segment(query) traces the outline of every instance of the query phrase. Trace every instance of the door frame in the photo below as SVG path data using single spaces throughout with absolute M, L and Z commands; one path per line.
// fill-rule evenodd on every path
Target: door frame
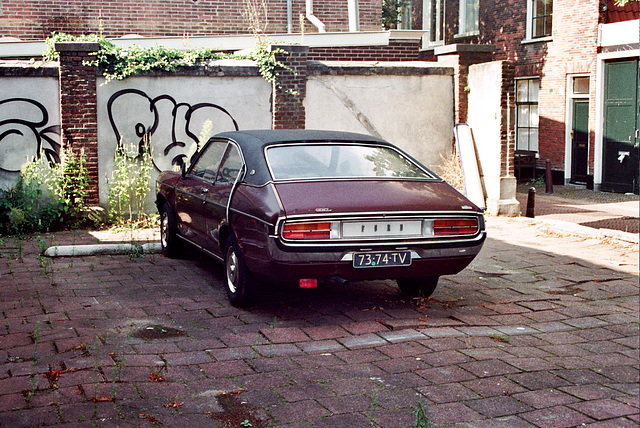
M 615 52 L 602 53 L 597 55 L 596 72 L 596 117 L 594 153 L 594 189 L 599 191 L 603 180 L 604 154 L 604 144 L 603 140 L 604 128 L 604 110 L 605 62 L 612 60 L 629 58 L 630 59 L 637 59 L 640 55 L 640 48 L 634 50 L 630 50 Z
M 593 92 L 593 87 L 595 83 L 592 75 L 588 73 L 581 73 L 577 74 L 568 74 L 566 81 L 566 103 L 565 134 L 565 184 L 571 183 L 572 178 L 573 164 L 573 150 L 571 133 L 573 125 L 574 113 L 573 104 L 574 100 L 584 100 L 589 103 L 588 114 L 588 129 L 590 135 L 592 120 L 592 106 L 591 95 Z M 575 94 L 573 91 L 573 79 L 577 77 L 590 77 L 590 89 L 588 94 Z M 589 175 L 590 168 L 591 148 L 592 143 L 588 135 L 587 162 L 587 175 Z M 594 170 L 595 168 L 595 159 L 594 161 Z

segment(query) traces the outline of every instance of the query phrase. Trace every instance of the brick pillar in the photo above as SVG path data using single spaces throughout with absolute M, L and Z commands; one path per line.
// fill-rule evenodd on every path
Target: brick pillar
M 279 76 L 277 84 L 273 84 L 272 117 L 272 129 L 304 129 L 306 124 L 306 117 L 303 102 L 306 95 L 307 66 L 309 47 L 296 45 L 273 45 L 270 50 L 284 51 L 286 53 L 276 53 L 276 59 L 291 69 L 278 68 Z
M 454 68 L 454 87 L 455 123 L 467 123 L 468 119 L 468 95 L 467 91 L 468 83 L 468 67 L 471 65 L 491 61 L 493 57 L 493 53 L 496 49 L 495 45 L 452 44 L 436 48 L 434 52 L 440 64 Z
M 84 152 L 89 176 L 89 184 L 85 201 L 89 205 L 99 205 L 98 142 L 96 80 L 96 67 L 84 65 L 82 61 L 92 61 L 96 57 L 90 54 L 96 52 L 99 48 L 99 43 L 73 42 L 56 43 L 55 48 L 60 56 L 59 78 L 60 92 L 60 113 L 61 137 L 62 146 L 69 148 L 75 153 Z
M 513 62 L 509 61 L 502 61 L 501 100 L 501 108 L 503 115 L 500 128 L 501 150 L 501 177 L 514 177 L 515 149 L 515 122 L 516 118 L 515 109 L 515 67 Z

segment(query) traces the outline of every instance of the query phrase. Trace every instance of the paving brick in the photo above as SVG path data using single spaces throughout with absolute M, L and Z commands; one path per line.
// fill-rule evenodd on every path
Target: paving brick
M 418 390 L 425 398 L 435 403 L 460 402 L 481 397 L 479 395 L 469 389 L 458 383 L 450 383 L 448 384 L 440 384 L 420 387 Z
M 461 364 L 460 367 L 474 374 L 479 378 L 488 377 L 494 377 L 496 376 L 514 373 L 518 373 L 520 370 L 500 360 L 488 360 L 486 361 L 480 361 Z
M 638 408 L 634 406 L 609 399 L 604 399 L 602 400 L 598 400 L 580 403 L 571 404 L 570 407 L 580 412 L 585 414 L 594 419 L 599 420 L 603 420 L 625 416 L 639 413 Z
M 318 418 L 331 415 L 329 411 L 313 400 L 304 400 L 296 402 L 283 404 L 275 406 L 270 409 L 270 414 L 280 423 L 290 423 L 299 420 Z
M 507 396 L 497 396 L 483 399 L 468 400 L 464 402 L 466 406 L 488 417 L 492 418 L 522 413 L 533 410 L 534 408 L 521 402 L 515 398 Z
M 430 420 L 437 424 L 451 424 L 467 422 L 474 420 L 484 419 L 480 414 L 461 403 L 446 403 L 444 404 L 437 404 L 429 406 L 427 413 Z
M 566 428 L 579 426 L 583 424 L 587 424 L 594 421 L 593 419 L 583 414 L 564 406 L 559 406 L 541 410 L 537 410 L 518 415 L 528 421 L 540 427 L 557 428 Z
M 570 404 L 580 401 L 579 399 L 573 396 L 556 389 L 543 389 L 541 390 L 537 390 L 514 394 L 513 397 L 535 409 L 541 409 L 547 407 L 552 407 Z

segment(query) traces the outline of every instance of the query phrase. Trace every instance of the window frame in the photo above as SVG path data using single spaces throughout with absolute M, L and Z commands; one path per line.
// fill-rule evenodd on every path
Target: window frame
M 540 76 L 532 76 L 530 77 L 517 78 L 515 82 L 515 126 L 515 150 L 533 152 L 538 156 L 539 150 L 539 105 L 540 83 Z M 521 147 L 520 130 L 525 129 L 529 131 L 536 129 L 536 140 L 532 144 L 530 131 L 528 133 L 526 147 Z M 518 100 L 518 84 L 522 82 L 527 82 L 527 101 L 522 101 Z M 520 106 L 529 106 L 527 123 L 528 121 L 528 126 L 521 126 L 521 112 Z M 538 85 L 537 92 L 537 98 L 534 100 L 530 98 L 530 83 L 536 80 Z M 531 126 L 532 120 L 531 106 L 535 106 L 536 110 L 537 121 L 536 126 Z
M 553 32 L 553 0 L 550 0 L 551 12 L 547 14 L 538 16 L 535 9 L 536 2 L 544 0 L 527 0 L 527 9 L 526 34 L 523 43 L 531 43 L 547 41 L 551 41 Z M 538 35 L 534 35 L 535 21 L 537 19 L 549 17 L 551 18 L 551 27 L 548 34 Z
M 459 0 L 459 7 L 458 33 L 455 37 L 462 37 L 479 35 L 479 0 Z M 470 8 L 475 8 L 475 16 L 470 18 L 468 15 Z M 470 26 L 470 19 L 474 20 L 473 21 Z
M 444 45 L 445 20 L 446 4 L 445 0 L 423 0 L 423 28 L 425 31 L 423 38 L 423 49 L 427 49 Z M 435 28 L 432 28 L 432 24 L 435 20 Z

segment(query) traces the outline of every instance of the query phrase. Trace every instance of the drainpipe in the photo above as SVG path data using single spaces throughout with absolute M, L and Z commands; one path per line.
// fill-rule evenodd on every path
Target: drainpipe
M 358 0 L 348 0 L 348 5 L 349 27 L 349 32 L 356 32 L 360 31 L 359 23 L 359 19 Z
M 294 0 L 287 0 L 287 30 L 288 34 L 292 34 L 293 33 L 293 29 L 292 8 L 292 1 Z
M 306 0 L 306 17 L 313 25 L 317 27 L 318 31 L 318 32 L 322 33 L 326 32 L 325 25 L 325 24 L 321 22 L 317 17 L 313 15 L 313 0 Z

